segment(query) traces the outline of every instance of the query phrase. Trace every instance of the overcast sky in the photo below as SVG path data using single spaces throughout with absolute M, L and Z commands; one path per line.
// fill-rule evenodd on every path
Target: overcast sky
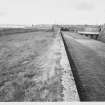
M 52 23 L 61 24 L 101 24 L 105 23 L 105 0 L 0 0 L 0 24 L 54 24 Z

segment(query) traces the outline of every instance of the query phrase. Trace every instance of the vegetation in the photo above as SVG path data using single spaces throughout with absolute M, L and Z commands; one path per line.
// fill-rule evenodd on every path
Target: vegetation
M 104 25 L 100 27 L 102 28 L 101 29 L 100 34 L 98 40 L 103 41 L 101 42 L 105 42 L 105 25 Z
M 60 95 L 61 93 L 61 89 L 60 76 L 57 76 L 60 74 L 55 75 L 53 78 L 49 79 L 47 75 L 47 71 L 49 71 L 49 67 L 45 65 L 48 65 L 49 61 L 47 58 L 49 49 L 53 43 L 55 37 L 53 32 L 44 32 L 38 31 L 40 32 L 35 32 L 20 34 L 9 35 L 5 36 L 5 35 L 0 37 L 0 101 L 45 101 L 60 101 L 62 100 Z
M 94 40 L 91 39 L 91 40 L 86 37 L 79 36 L 78 34 L 75 34 L 64 32 L 64 38 L 67 45 L 68 50 L 70 54 L 71 55 L 75 65 L 75 67 L 74 69 L 72 68 L 73 71 L 77 80 L 77 84 L 79 88 L 80 97 L 82 101 L 105 101 L 105 87 L 104 89 L 105 81 L 104 83 L 105 79 L 105 58 L 104 54 L 105 50 L 105 44 L 101 42 Z

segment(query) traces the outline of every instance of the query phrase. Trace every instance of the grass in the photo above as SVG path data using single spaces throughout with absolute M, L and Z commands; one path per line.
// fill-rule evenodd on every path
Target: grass
M 50 47 L 51 47 L 56 36 L 55 35 L 53 32 L 44 32 L 38 31 L 40 32 L 34 32 L 18 34 L 11 35 L 5 36 L 1 36 L 0 39 L 0 101 L 24 101 L 56 101 L 61 100 L 58 93 L 58 95 L 57 96 L 58 91 L 60 93 L 59 89 L 60 87 L 60 83 L 59 79 L 56 79 L 55 81 L 56 76 L 47 82 L 43 80 L 46 68 L 44 65 L 45 65 L 47 61 L 47 57 L 45 56 Z
M 0 28 L 0 36 L 8 35 L 17 34 L 21 33 L 19 34 L 23 33 L 27 33 L 30 32 L 28 33 L 33 32 L 40 31 L 44 32 L 42 31 L 48 32 L 52 32 L 54 30 L 49 28 L 50 29 L 44 29 L 29 27 L 31 28 L 25 28 L 27 29 L 23 28 Z
M 77 34 L 79 33 L 68 32 L 64 32 L 64 33 L 69 35 L 70 36 L 71 36 L 76 39 L 90 39 L 90 38 L 83 35 Z
M 77 69 L 76 72 L 79 74 L 74 78 L 79 78 L 80 80 L 81 85 L 84 93 L 82 94 L 83 96 L 81 97 L 85 97 L 85 99 L 81 101 L 105 101 L 105 70 L 105 63 L 104 50 L 100 50 L 104 48 L 105 48 L 105 45 L 102 43 L 97 41 L 91 40 L 90 41 L 88 40 L 90 39 L 79 37 L 76 33 L 74 38 L 74 34 L 70 33 L 71 34 L 64 33 L 64 38 L 68 48 L 68 50 L 71 55 Z M 84 39 L 84 43 L 82 42 Z M 79 38 L 79 42 L 78 40 Z M 69 37 L 70 36 L 72 37 Z

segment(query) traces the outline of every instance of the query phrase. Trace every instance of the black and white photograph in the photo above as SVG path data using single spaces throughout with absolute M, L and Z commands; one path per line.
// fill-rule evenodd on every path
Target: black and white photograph
M 0 0 L 0 102 L 35 102 L 39 102 L 39 104 L 45 102 L 62 102 L 76 102 L 80 103 L 85 102 L 101 102 L 105 102 L 105 0 Z

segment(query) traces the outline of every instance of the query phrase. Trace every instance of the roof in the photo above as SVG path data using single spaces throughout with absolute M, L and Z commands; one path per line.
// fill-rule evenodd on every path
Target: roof
M 98 32 L 88 32 L 78 31 L 79 34 L 86 34 L 97 35 L 100 33 Z

